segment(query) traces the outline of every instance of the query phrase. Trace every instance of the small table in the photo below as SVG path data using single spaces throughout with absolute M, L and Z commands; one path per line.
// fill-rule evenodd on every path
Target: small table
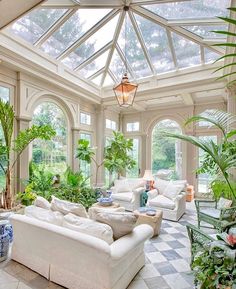
M 161 226 L 163 212 L 159 210 L 157 210 L 155 215 L 154 216 L 150 216 L 145 213 L 147 212 L 140 212 L 139 210 L 135 210 L 134 213 L 138 218 L 136 224 L 135 224 L 136 226 L 142 224 L 146 224 L 150 225 L 153 229 L 154 230 L 154 234 L 153 237 L 159 235 Z

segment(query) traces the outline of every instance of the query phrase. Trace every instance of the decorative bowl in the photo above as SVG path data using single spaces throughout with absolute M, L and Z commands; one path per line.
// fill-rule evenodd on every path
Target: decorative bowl
M 101 197 L 96 200 L 98 201 L 100 205 L 104 206 L 108 206 L 112 205 L 113 200 L 112 199 L 111 197 Z

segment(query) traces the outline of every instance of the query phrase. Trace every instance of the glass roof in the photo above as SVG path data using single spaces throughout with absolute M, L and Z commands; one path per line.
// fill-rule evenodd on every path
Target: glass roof
M 35 9 L 18 20 L 7 29 L 8 33 L 12 34 L 38 48 L 44 53 L 63 63 L 67 69 L 71 69 L 90 82 L 99 87 L 113 85 L 121 80 L 122 75 L 125 71 L 125 60 L 127 60 L 127 67 L 128 75 L 131 80 L 138 80 L 143 78 L 213 62 L 224 54 L 224 49 L 212 45 L 216 40 L 225 41 L 224 35 L 214 33 L 213 30 L 227 30 L 228 26 L 216 16 L 224 16 L 228 14 L 227 9 L 230 5 L 230 0 L 193 0 L 167 1 L 154 4 L 153 0 L 129 0 L 129 10 L 125 13 L 121 1 L 115 0 L 107 1 L 103 0 L 99 1 L 91 0 L 86 5 L 86 1 L 48 0 L 42 6 Z

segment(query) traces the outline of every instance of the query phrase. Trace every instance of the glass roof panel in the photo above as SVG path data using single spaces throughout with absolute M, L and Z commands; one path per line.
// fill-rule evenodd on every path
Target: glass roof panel
M 205 63 L 209 63 L 213 62 L 219 58 L 220 58 L 220 55 L 217 53 L 209 49 L 205 48 L 204 47 L 205 62 Z
M 139 78 L 141 77 L 145 77 L 151 75 L 152 73 L 147 62 L 140 44 L 134 29 L 130 20 L 128 16 L 127 19 L 127 25 L 126 50 L 125 47 L 125 25 L 122 27 L 118 41 L 118 43 L 122 50 L 125 55 L 125 49 L 126 51 L 126 56 L 128 61 L 137 77 Z
M 103 54 L 98 57 L 92 62 L 83 68 L 84 69 L 79 70 L 79 72 L 83 77 L 88 78 L 99 70 L 105 66 L 107 58 L 109 51 L 107 51 L 103 53 Z
M 58 19 L 68 10 L 66 9 L 36 9 L 24 16 L 17 21 L 11 26 L 10 31 L 19 36 L 28 42 L 32 44 L 36 42 Z
M 100 75 L 96 77 L 93 79 L 92 78 L 92 82 L 98 86 L 100 86 L 101 80 L 103 76 L 103 74 L 100 74 Z
M 63 63 L 67 65 L 71 68 L 74 69 L 80 64 L 91 56 L 100 49 L 110 42 L 113 38 L 114 33 L 118 20 L 119 16 L 118 15 L 115 17 L 100 29 L 94 34 L 86 41 L 72 53 L 62 61 Z M 103 36 L 105 35 L 106 37 Z
M 109 74 L 107 74 L 104 81 L 104 86 L 109 86 L 114 84 L 113 80 L 112 79 Z
M 107 14 L 109 13 L 110 9 L 99 9 L 99 14 L 97 9 L 80 9 L 71 17 L 41 46 L 42 50 L 48 54 L 54 57 L 58 56 L 67 48 L 73 43 L 77 40 L 87 31 L 98 22 Z
M 160 3 L 152 5 L 145 5 L 144 7 L 149 10 L 159 15 L 164 18 L 169 19 L 175 19 L 198 18 L 202 18 L 220 16 L 225 16 L 227 13 L 226 7 L 227 9 L 230 5 L 230 0 L 196 0 L 192 1 L 186 1 L 167 3 Z
M 226 38 L 226 35 L 222 34 L 220 34 L 212 32 L 214 30 L 219 31 L 226 31 L 228 30 L 228 26 L 226 25 L 207 25 L 209 26 L 203 25 L 197 25 L 193 26 L 181 26 L 185 29 L 204 38 Z
M 200 52 L 200 46 L 197 44 L 189 40 L 174 33 L 171 33 L 172 37 L 178 64 L 179 69 L 180 68 L 184 68 L 202 64 L 201 63 Z
M 147 48 L 149 52 L 152 62 L 155 68 L 158 73 L 161 73 L 173 70 L 175 69 L 170 49 L 168 42 L 168 38 L 167 36 L 166 29 L 144 18 L 137 15 L 135 15 L 135 17 L 140 28 Z
M 110 67 L 109 67 L 111 71 L 116 77 L 116 78 L 121 80 L 122 77 L 125 71 L 125 66 L 118 53 L 116 49 L 114 51 L 110 65 Z

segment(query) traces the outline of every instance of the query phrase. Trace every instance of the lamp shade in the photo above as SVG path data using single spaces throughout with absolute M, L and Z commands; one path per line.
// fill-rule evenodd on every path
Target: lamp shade
M 133 83 L 130 83 L 128 79 L 127 73 L 125 73 L 120 84 L 113 88 L 115 94 L 119 105 L 122 107 L 127 107 L 132 106 L 136 93 L 138 85 Z
M 145 180 L 149 181 L 153 181 L 154 179 L 153 175 L 151 170 L 145 170 L 145 172 L 143 178 Z

